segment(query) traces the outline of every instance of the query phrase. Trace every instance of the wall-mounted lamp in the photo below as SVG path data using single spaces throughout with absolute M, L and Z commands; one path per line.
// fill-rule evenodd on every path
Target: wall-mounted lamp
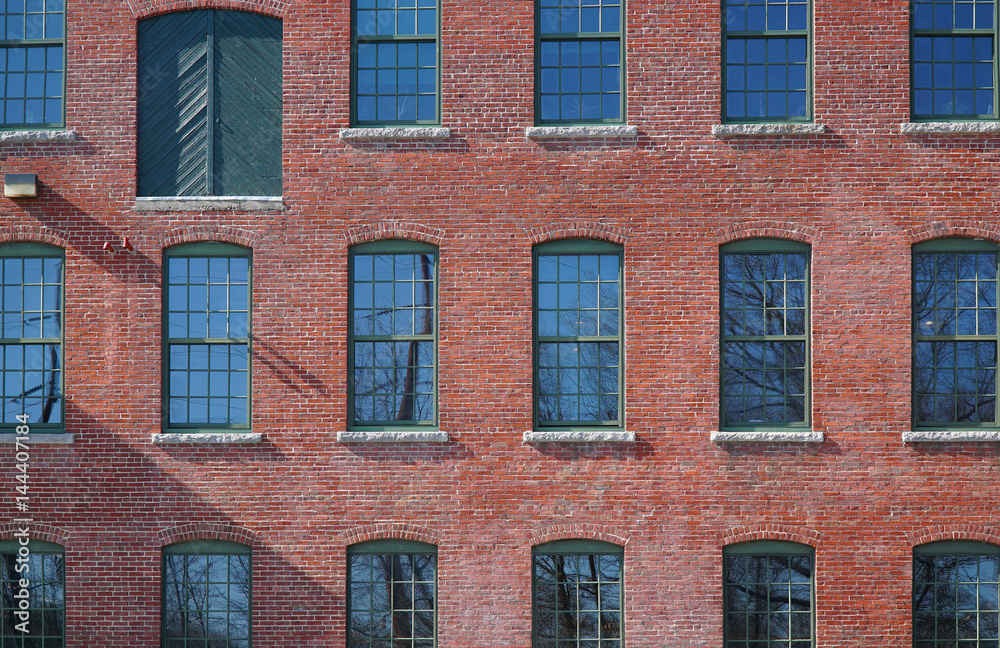
M 6 173 L 4 176 L 4 195 L 8 198 L 37 198 L 37 179 L 36 174 Z

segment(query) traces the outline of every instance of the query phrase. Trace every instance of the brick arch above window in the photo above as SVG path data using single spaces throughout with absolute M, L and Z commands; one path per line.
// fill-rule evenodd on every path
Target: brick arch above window
M 69 235 L 61 231 L 35 225 L 11 225 L 0 227 L 0 244 L 22 242 L 43 243 L 66 249 Z
M 975 541 L 1000 546 L 1000 530 L 993 528 L 969 524 L 957 525 L 944 524 L 930 526 L 906 532 L 906 539 L 914 547 L 934 542 L 945 541 Z
M 259 234 L 233 227 L 221 225 L 199 225 L 172 229 L 162 233 L 160 237 L 160 246 L 164 249 L 184 244 L 202 242 L 217 242 L 234 244 L 253 249 L 259 241 Z
M 580 221 L 555 223 L 537 228 L 526 230 L 527 235 L 531 244 L 535 245 L 546 242 L 562 239 L 593 239 L 623 245 L 627 242 L 628 231 L 619 227 L 598 222 Z
M 54 543 L 64 547 L 68 544 L 70 536 L 70 532 L 60 528 L 51 525 L 34 523 L 30 525 L 30 539 L 44 541 Z M 16 535 L 22 527 L 14 523 L 5 523 L 0 525 L 0 540 L 6 540 L 18 538 Z
M 420 224 L 396 221 L 383 221 L 369 223 L 353 228 L 348 229 L 345 234 L 348 245 L 352 246 L 356 244 L 380 240 L 395 239 L 418 241 L 440 246 L 445 237 L 445 232 L 439 229 Z
M 251 530 L 233 525 L 221 523 L 193 523 L 160 530 L 157 534 L 157 538 L 161 546 L 167 546 L 182 542 L 198 540 L 218 540 L 239 543 L 253 548 L 257 539 L 256 533 Z
M 408 540 L 437 545 L 441 544 L 441 534 L 437 530 L 412 524 L 395 522 L 384 522 L 356 527 L 345 532 L 341 536 L 344 545 L 349 546 L 370 541 L 391 539 Z
M 291 0 L 128 0 L 128 6 L 134 16 L 138 19 L 146 18 L 161 14 L 188 10 L 203 9 L 223 9 L 247 11 L 271 16 L 283 19 L 291 4 Z
M 531 532 L 528 541 L 531 547 L 550 542 L 562 540 L 593 540 L 605 542 L 625 547 L 631 540 L 630 536 L 624 531 L 608 526 L 589 523 L 573 523 L 548 526 L 536 529 Z
M 949 219 L 920 225 L 905 230 L 904 235 L 910 245 L 925 241 L 940 238 L 977 238 L 986 239 L 1000 244 L 1000 225 L 994 225 L 971 219 Z
M 775 238 L 796 241 L 812 245 L 819 237 L 819 232 L 814 228 L 806 225 L 775 220 L 754 220 L 731 224 L 715 231 L 716 243 L 722 245 L 743 239 L 756 238 Z
M 719 542 L 722 547 L 751 541 L 770 540 L 793 542 L 816 548 L 822 540 L 822 534 L 815 530 L 803 527 L 780 524 L 766 524 L 744 525 L 730 528 L 720 533 Z

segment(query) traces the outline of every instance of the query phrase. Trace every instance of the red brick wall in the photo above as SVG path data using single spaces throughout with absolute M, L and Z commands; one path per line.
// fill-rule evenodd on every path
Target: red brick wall
M 716 138 L 709 131 L 720 115 L 719 2 L 632 0 L 627 8 L 628 123 L 639 127 L 638 139 L 532 142 L 523 133 L 533 122 L 533 3 L 523 1 L 445 2 L 442 21 L 444 141 L 342 142 L 337 131 L 349 125 L 349 2 L 70 1 L 67 126 L 79 134 L 74 143 L 0 144 L 3 172 L 37 172 L 42 186 L 38 201 L 0 199 L 0 240 L 41 240 L 66 247 L 66 419 L 74 444 L 32 448 L 33 517 L 67 550 L 67 648 L 151 648 L 159 645 L 160 547 L 188 537 L 242 538 L 254 547 L 254 635 L 258 648 L 343 647 L 346 545 L 364 538 L 399 537 L 435 542 L 439 553 L 439 640 L 442 648 L 527 648 L 531 641 L 531 544 L 569 536 L 602 539 L 625 545 L 626 645 L 630 648 L 717 648 L 722 640 L 721 546 L 759 537 L 797 540 L 816 548 L 817 647 L 910 647 L 910 564 L 913 545 L 943 537 L 1000 541 L 998 447 L 987 444 L 903 444 L 900 433 L 910 429 L 910 244 L 930 237 L 964 235 L 1000 241 L 997 216 L 998 135 L 901 135 L 899 125 L 909 120 L 907 2 L 815 2 L 814 113 L 823 135 Z M 284 208 L 270 211 L 143 212 L 135 211 L 135 20 L 164 11 L 209 6 L 260 9 L 285 21 Z M 633 445 L 525 446 L 521 433 L 531 427 L 531 244 L 583 234 L 622 243 L 625 250 L 625 376 L 627 428 L 639 437 Z M 718 248 L 724 241 L 774 235 L 812 244 L 812 408 L 823 444 L 712 444 L 709 432 L 718 428 Z M 335 434 L 346 427 L 346 267 L 348 245 L 393 235 L 440 245 L 440 424 L 452 441 L 435 445 L 340 444 Z M 254 248 L 253 419 L 264 443 L 224 447 L 151 444 L 161 422 L 160 268 L 163 247 L 194 240 L 231 240 Z M 100 248 L 130 236 L 138 254 L 108 256 Z M 1 448 L 0 471 L 12 475 L 15 453 Z

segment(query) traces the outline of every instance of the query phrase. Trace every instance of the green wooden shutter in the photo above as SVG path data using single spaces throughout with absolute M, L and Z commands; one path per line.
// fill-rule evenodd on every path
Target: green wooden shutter
M 233 11 L 217 11 L 216 15 L 215 36 L 215 98 L 214 185 L 216 195 L 281 196 L 282 59 L 282 25 L 280 20 L 258 14 Z
M 282 57 L 282 23 L 277 19 L 247 12 L 222 10 L 195 10 L 162 15 L 139 22 L 138 151 L 138 196 L 281 196 Z
M 163 15 L 140 21 L 138 29 L 138 85 L 137 89 L 138 117 L 137 194 L 142 196 L 208 195 L 207 176 L 208 42 L 206 38 L 210 16 L 208 11 L 190 11 Z

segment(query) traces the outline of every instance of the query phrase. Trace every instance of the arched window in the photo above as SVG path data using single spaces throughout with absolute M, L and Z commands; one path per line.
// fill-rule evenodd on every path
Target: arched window
M 165 251 L 164 289 L 165 373 L 165 427 L 177 431 L 205 429 L 248 428 L 250 424 L 251 252 L 248 248 L 220 243 L 198 243 L 171 248 Z
M 162 647 L 167 648 L 178 646 L 223 646 L 227 648 L 251 648 L 252 567 L 250 547 L 238 543 L 210 540 L 199 540 L 174 544 L 162 548 Z
M 724 639 L 726 648 L 811 648 L 814 644 L 814 551 L 811 547 L 796 543 L 780 541 L 754 541 L 727 546 L 723 550 L 724 596 Z
M 957 645 L 969 648 L 987 648 L 998 645 L 998 588 L 1000 581 L 1000 547 L 986 543 L 967 541 L 941 541 L 915 547 L 913 551 L 913 636 L 915 648 L 939 648 L 946 645 Z
M 721 250 L 721 415 L 721 427 L 728 430 L 741 429 L 803 428 L 810 426 L 809 405 L 809 245 L 778 239 L 761 238 L 744 240 L 724 245 Z
M 998 244 L 987 241 L 959 238 L 944 238 L 919 243 L 913 246 L 913 426 L 927 429 L 943 429 L 996 428 L 997 366 L 998 334 L 997 302 Z
M 3 384 L 3 414 L 0 431 L 14 431 L 18 426 L 27 424 L 31 433 L 48 432 L 61 432 L 63 428 L 63 355 L 62 351 L 64 290 L 63 286 L 64 252 L 61 248 L 37 243 L 12 243 L 0 246 L 0 266 L 2 333 L 0 347 Z
M 589 427 L 602 426 L 621 427 L 624 421 L 622 384 L 623 248 L 600 240 L 571 239 L 548 242 L 534 247 L 534 341 L 535 425 L 541 427 Z
M 623 585 L 623 547 L 609 543 L 589 540 L 562 540 L 533 547 L 533 648 L 619 648 L 622 639 Z
M 3 595 L 0 599 L 0 644 L 14 648 L 26 648 L 34 646 L 61 648 L 65 640 L 65 605 L 64 601 L 65 575 L 63 548 L 57 544 L 35 540 L 30 540 L 26 546 L 16 539 L 0 541 L 0 591 Z M 21 601 L 27 601 L 27 609 L 21 607 Z
M 436 604 L 437 548 L 432 544 L 402 540 L 378 540 L 352 545 L 348 550 L 348 645 L 352 648 L 378 648 L 392 644 L 393 648 L 433 648 L 436 644 Z
M 357 245 L 350 249 L 350 330 L 349 403 L 350 419 L 354 428 L 379 429 L 419 426 L 435 426 L 437 422 L 436 382 L 437 350 L 437 248 L 431 244 L 401 240 L 384 240 Z

